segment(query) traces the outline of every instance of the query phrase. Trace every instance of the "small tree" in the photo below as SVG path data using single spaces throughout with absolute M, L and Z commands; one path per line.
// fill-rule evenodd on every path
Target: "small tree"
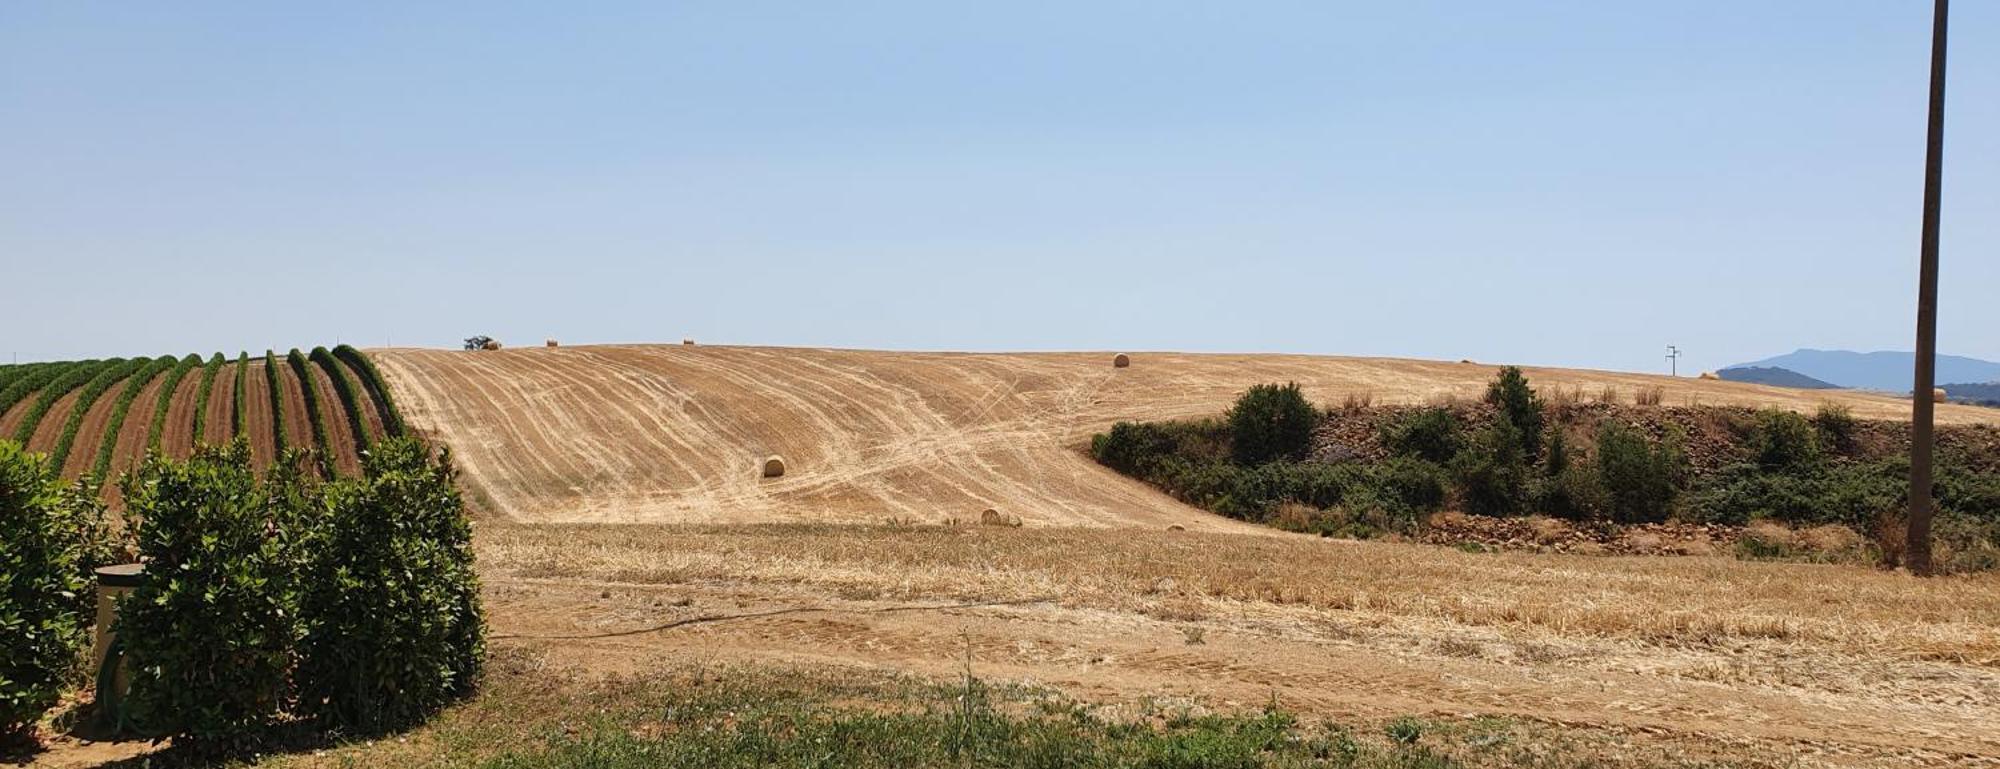
M 91 487 L 65 486 L 43 456 L 28 453 L 12 441 L 0 440 L 0 741 L 21 735 L 56 703 L 65 681 L 76 670 L 79 654 L 88 637 L 87 612 L 91 594 L 87 574 L 103 560 L 103 511 Z
M 1440 407 L 1421 409 L 1403 416 L 1383 428 L 1381 438 L 1385 446 L 1397 455 L 1414 457 L 1437 463 L 1449 462 L 1457 453 L 1459 448 L 1458 421 L 1450 410 Z
M 125 481 L 124 492 L 129 514 L 137 521 L 138 545 L 150 577 L 127 601 L 117 624 L 133 677 L 125 706 L 135 726 L 144 732 L 224 745 L 252 737 L 278 714 L 285 696 L 296 634 L 295 543 L 305 497 L 298 453 L 289 451 L 267 482 L 260 482 L 252 468 L 248 443 L 240 438 L 225 448 L 201 448 L 185 463 L 153 456 Z
M 1274 460 L 1303 458 L 1310 449 L 1312 434 L 1318 416 L 1295 382 L 1284 385 L 1266 384 L 1253 386 L 1240 397 L 1227 415 L 1232 438 L 1231 449 L 1233 458 L 1240 464 L 1255 465 Z
M 484 628 L 479 609 L 471 543 L 471 528 L 448 456 L 434 454 L 416 438 L 396 438 L 374 444 L 364 458 L 364 479 L 330 484 L 326 497 L 326 515 L 312 533 L 299 606 L 304 627 L 297 673 L 300 712 L 330 725 L 371 733 L 412 724 L 470 690 L 483 660 Z
M 1616 422 L 1607 422 L 1599 429 L 1597 462 L 1600 480 L 1606 495 L 1611 517 L 1618 523 L 1663 522 L 1672 510 L 1684 481 L 1685 457 L 1675 436 L 1656 443 L 1634 430 Z
M 1773 408 L 1761 411 L 1758 416 L 1758 422 L 1750 441 L 1750 450 L 1753 460 L 1763 469 L 1786 471 L 1808 468 L 1816 464 L 1820 458 L 1819 433 L 1805 417 L 1786 410 Z
M 1459 453 L 1452 466 L 1466 507 L 1471 512 L 1486 515 L 1512 515 L 1522 511 L 1526 501 L 1529 472 L 1525 450 L 1520 431 L 1503 418 L 1494 422 L 1477 433 L 1465 450 Z
M 1484 400 L 1498 409 L 1501 419 L 1507 422 L 1518 432 L 1523 452 L 1530 458 L 1539 454 L 1543 427 L 1543 403 L 1518 367 L 1509 366 L 1502 369 L 1488 387 Z

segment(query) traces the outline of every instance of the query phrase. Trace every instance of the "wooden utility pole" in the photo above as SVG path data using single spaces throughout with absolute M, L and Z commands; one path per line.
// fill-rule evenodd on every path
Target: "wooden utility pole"
M 1925 577 L 1934 573 L 1931 544 L 1934 426 L 1934 401 L 1939 242 L 1948 13 L 1948 0 L 1935 0 L 1932 48 L 1925 184 L 1920 256 L 1920 277 L 1913 391 L 1912 439 L 1907 548 L 1907 565 L 1912 573 Z

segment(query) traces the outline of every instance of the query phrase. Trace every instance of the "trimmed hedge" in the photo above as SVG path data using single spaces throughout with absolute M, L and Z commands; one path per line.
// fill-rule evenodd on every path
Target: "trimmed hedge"
M 145 386 L 163 374 L 176 368 L 181 361 L 173 356 L 161 356 L 142 368 L 128 379 L 116 398 L 113 408 L 102 434 L 90 473 L 94 478 L 103 479 L 109 469 L 122 427 L 128 416 L 131 405 Z
M 40 389 L 36 399 L 16 430 L 15 441 L 24 445 L 28 444 L 40 423 L 55 402 L 72 391 L 82 386 L 101 370 L 112 369 L 124 364 L 124 359 L 111 359 L 100 361 L 95 360 L 60 365 L 53 377 Z
M 56 469 L 42 456 L 28 453 L 12 441 L 0 440 L 0 738 L 13 737 L 30 727 L 58 701 L 65 683 L 75 675 L 84 645 L 88 642 L 91 595 L 88 574 L 107 559 L 103 510 L 89 485 L 64 486 Z
M 22 400 L 43 388 L 69 366 L 81 364 L 61 363 L 43 363 L 39 364 L 23 364 L 20 368 L 4 387 L 0 387 L 0 415 L 3 415 Z
M 385 431 L 392 436 L 405 435 L 405 425 L 385 380 L 369 358 L 359 350 L 349 345 L 341 344 L 333 349 L 333 354 L 353 369 L 379 410 Z
M 152 359 L 136 358 L 125 362 L 121 365 L 104 367 L 86 384 L 65 420 L 57 443 L 51 453 L 51 462 L 59 471 L 64 467 L 76 440 L 80 427 L 88 412 L 101 395 L 114 384 L 133 377 L 152 363 Z
M 192 445 L 200 445 L 207 442 L 207 434 L 206 405 L 211 397 L 215 380 L 224 361 L 222 353 L 218 351 L 213 354 L 204 365 L 201 379 L 198 384 L 194 402 L 195 406 L 192 421 Z M 172 395 L 166 395 L 162 402 L 159 413 L 160 423 L 164 423 L 167 399 Z M 154 432 L 159 433 L 157 426 Z
M 274 447 L 282 452 L 288 445 L 284 405 L 284 391 L 277 366 L 275 352 L 268 349 L 265 357 L 265 373 L 272 417 L 272 426 L 274 438 Z
M 245 427 L 246 409 L 245 393 L 249 360 L 248 351 L 240 351 L 236 366 L 235 382 L 233 391 L 231 417 L 232 437 L 242 435 Z
M 331 477 L 333 468 L 333 452 L 316 387 L 304 355 L 295 347 L 288 354 L 286 362 L 301 390 L 312 438 L 314 450 L 317 454 L 317 462 L 324 477 Z
M 197 366 L 202 365 L 202 359 L 198 354 L 190 353 L 170 370 L 156 399 L 149 427 L 148 447 L 152 450 L 157 450 L 161 447 L 165 431 L 165 425 L 174 394 L 182 380 Z M 195 419 L 196 443 L 200 442 L 199 436 L 202 419 Z M 197 407 L 206 401 L 205 396 L 197 396 Z
M 324 346 L 313 348 L 308 358 L 324 371 L 341 403 L 345 417 L 359 449 L 366 450 L 373 441 L 366 420 L 359 405 L 356 385 L 348 376 L 346 372 Z

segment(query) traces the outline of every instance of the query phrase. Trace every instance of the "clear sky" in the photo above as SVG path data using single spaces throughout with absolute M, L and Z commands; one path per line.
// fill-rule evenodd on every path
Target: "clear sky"
M 1030 2 L 386 3 L 22 2 L 0 3 L 0 354 L 32 359 L 328 345 L 449 345 L 478 332 L 515 344 L 662 341 L 978 350 L 1123 349 L 1368 354 L 1657 370 L 1667 343 L 1685 347 L 1684 372 L 1810 347 L 1909 349 L 1912 343 L 1930 6 L 1920 0 L 1592 2 Z M 1944 351 L 2000 359 L 2000 2 L 1961 2 L 1954 17 L 1940 338 Z

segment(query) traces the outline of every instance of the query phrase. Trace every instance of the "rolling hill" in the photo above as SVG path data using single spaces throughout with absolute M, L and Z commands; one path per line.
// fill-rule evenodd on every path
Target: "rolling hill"
M 1840 387 L 1864 389 L 1906 394 L 1910 389 L 1914 364 L 1914 353 L 1903 351 L 1856 352 L 1841 350 L 1801 349 L 1787 354 L 1730 367 L 1734 369 L 1749 367 L 1781 368 Z M 2000 363 L 1962 356 L 1938 355 L 1936 382 L 1989 382 L 2000 380 Z
M 1092 434 L 1119 420 L 1209 416 L 1221 413 L 1240 391 L 1255 383 L 1297 381 L 1321 405 L 1366 395 L 1377 403 L 1419 403 L 1439 397 L 1478 397 L 1496 367 L 1417 360 L 1276 355 L 1136 353 L 1131 368 L 1114 369 L 1110 353 L 987 354 L 661 345 L 513 349 L 489 352 L 401 349 L 370 350 L 409 425 L 451 445 L 472 498 L 490 515 L 517 522 L 748 523 L 800 521 L 975 520 L 989 506 L 1037 525 L 1235 528 L 1240 524 L 1195 510 L 1093 463 L 1079 450 Z M 1529 368 L 1536 387 L 1620 391 L 1627 400 L 1639 388 L 1662 387 L 1669 405 L 1690 402 L 1812 409 L 1825 400 L 1846 404 L 1861 418 L 1906 419 L 1908 401 L 1863 393 L 1797 390 L 1741 383 L 1594 371 Z M 2000 422 L 1994 410 L 1948 405 L 1937 412 L 1942 423 Z M 771 453 L 785 456 L 790 470 L 781 478 L 760 479 L 757 464 Z
M 1723 380 L 1801 389 L 1837 389 L 1841 386 L 1810 377 L 1791 370 L 1777 367 L 1744 366 L 1720 369 L 1717 373 Z

